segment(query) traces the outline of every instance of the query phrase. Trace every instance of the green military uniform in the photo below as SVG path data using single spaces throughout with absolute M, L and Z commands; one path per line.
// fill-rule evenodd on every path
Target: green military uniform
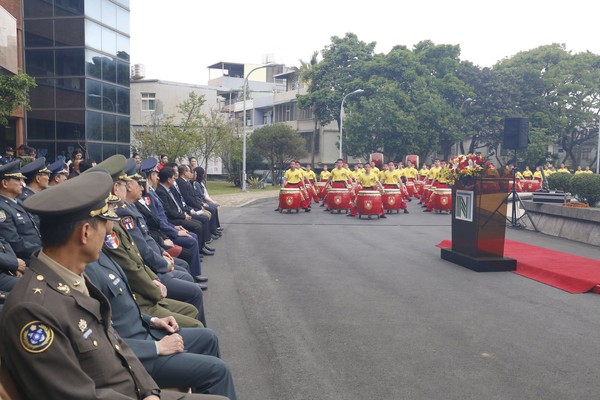
M 151 281 L 158 279 L 155 273 L 144 263 L 138 250 L 130 234 L 119 224 L 113 224 L 113 236 L 107 236 L 104 245 L 104 249 L 117 264 L 124 270 L 137 302 L 143 313 L 161 318 L 173 315 L 181 327 L 201 327 L 202 325 L 198 319 L 198 310 L 192 305 L 168 298 L 162 299 L 161 290 Z
M 79 285 L 86 285 L 89 292 L 89 297 L 74 289 L 44 263 L 39 260 L 36 255 L 32 259 L 30 267 L 7 299 L 0 328 L 0 353 L 18 387 L 26 392 L 27 398 L 36 399 L 82 399 L 86 398 L 113 399 L 141 398 L 141 394 L 158 388 L 134 354 L 110 326 L 111 313 L 108 301 L 95 287 L 82 279 Z M 55 384 L 63 381 L 69 384 Z

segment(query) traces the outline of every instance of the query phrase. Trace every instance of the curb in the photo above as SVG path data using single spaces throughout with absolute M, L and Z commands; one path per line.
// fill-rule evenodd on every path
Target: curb
M 257 198 L 249 200 L 241 204 L 237 205 L 224 206 L 224 207 L 228 207 L 237 208 L 244 207 L 257 203 L 259 204 L 262 203 L 272 202 L 277 197 L 266 197 L 264 198 Z

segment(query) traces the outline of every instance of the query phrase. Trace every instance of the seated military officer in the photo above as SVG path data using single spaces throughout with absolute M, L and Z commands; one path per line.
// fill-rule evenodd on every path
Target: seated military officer
M 23 166 L 20 171 L 25 177 L 25 181 L 26 185 L 23 189 L 21 195 L 18 196 L 19 200 L 24 201 L 27 197 L 47 188 L 48 189 L 50 172 L 45 164 L 46 158 L 41 157 Z
M 68 167 L 62 160 L 58 160 L 47 167 L 50 172 L 49 186 L 54 186 L 59 184 L 67 180 L 69 175 Z
M 232 400 L 236 398 L 233 382 L 228 366 L 219 358 L 220 354 L 218 339 L 214 332 L 206 328 L 180 328 L 172 316 L 161 318 L 143 316 L 135 301 L 125 273 L 106 253 L 102 252 L 98 261 L 91 263 L 86 267 L 85 274 L 105 295 L 111 303 L 113 327 L 132 349 L 147 370 L 161 387 L 192 387 L 193 392 L 225 395 Z
M 27 199 L 25 203 L 26 209 L 40 215 L 43 248 L 32 256 L 31 267 L 15 287 L 6 301 L 0 325 L 0 352 L 2 367 L 6 369 L 20 392 L 20 397 L 30 399 L 144 399 L 149 400 L 187 398 L 194 399 L 211 398 L 165 392 L 161 393 L 159 387 L 127 345 L 112 328 L 110 304 L 101 292 L 82 275 L 86 264 L 96 260 L 104 242 L 104 237 L 117 217 L 107 205 L 107 197 L 113 182 L 108 175 L 98 174 L 94 179 L 76 178 L 57 187 L 43 191 Z
M 0 292 L 5 293 L 10 292 L 17 283 L 20 277 L 22 277 L 26 270 L 26 266 L 25 261 L 17 257 L 8 242 L 4 238 L 0 236 Z
M 176 278 L 163 283 L 156 274 L 145 262 L 135 241 L 125 226 L 134 222 L 130 220 L 114 224 L 112 233 L 105 240 L 104 248 L 126 273 L 141 309 L 147 314 L 158 317 L 163 317 L 163 308 L 169 308 L 181 326 L 192 327 L 205 326 L 206 322 L 203 304 L 202 289 L 193 283 L 193 277 L 189 277 L 190 281 L 175 282 Z M 125 198 L 127 192 L 126 187 L 130 179 L 124 171 L 126 160 L 123 155 L 114 155 L 105 160 L 97 166 L 82 173 L 81 176 L 93 180 L 91 176 L 95 175 L 100 171 L 110 173 L 115 185 L 110 189 L 120 198 Z M 168 290 L 166 285 L 170 286 L 174 290 Z M 157 308 L 160 304 L 162 308 Z
M 41 247 L 41 239 L 38 227 L 32 215 L 23 208 L 21 201 L 17 199 L 22 192 L 23 187 L 22 184 L 25 177 L 20 171 L 20 160 L 15 160 L 0 167 L 0 234 L 10 245 L 17 256 L 28 263 L 32 253 Z

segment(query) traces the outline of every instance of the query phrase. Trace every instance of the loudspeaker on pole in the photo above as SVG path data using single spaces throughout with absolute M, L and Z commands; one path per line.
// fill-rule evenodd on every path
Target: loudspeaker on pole
M 529 118 L 505 118 L 504 122 L 503 143 L 503 148 L 517 150 L 522 149 L 526 149 L 529 143 Z

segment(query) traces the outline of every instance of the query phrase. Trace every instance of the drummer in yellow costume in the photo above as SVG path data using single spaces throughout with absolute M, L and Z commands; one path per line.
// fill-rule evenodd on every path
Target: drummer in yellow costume
M 383 164 L 381 169 L 378 175 L 378 177 L 380 181 L 384 181 L 385 177 L 384 175 L 386 171 L 388 171 L 389 168 L 387 164 Z
M 401 193 L 406 194 L 406 190 L 403 183 L 401 179 L 401 171 L 396 169 L 393 161 L 391 161 L 387 164 L 388 168 L 384 173 L 383 186 L 387 189 L 400 189 Z M 407 205 L 404 199 L 404 194 L 400 204 L 400 208 L 404 210 L 403 213 L 409 213 L 407 209 Z
M 427 178 L 429 170 L 427 164 L 423 164 L 422 168 L 420 169 L 418 173 L 420 180 L 424 181 Z
M 526 166 L 524 171 L 522 173 L 523 178 L 529 180 L 531 180 L 533 177 L 533 173 L 530 169 L 529 166 Z
M 435 182 L 434 180 L 433 185 L 436 189 L 447 188 L 449 187 L 448 184 L 449 183 L 448 178 L 450 171 L 450 167 L 443 160 L 440 165 L 439 170 L 436 175 Z M 423 212 L 429 212 L 433 211 L 434 204 L 433 201 L 433 194 L 428 199 L 426 208 Z
M 319 177 L 321 182 L 327 182 L 329 179 L 331 175 L 331 173 L 328 169 L 328 165 L 324 163 L 322 172 L 321 172 Z
M 376 165 L 374 161 L 371 161 L 370 164 L 372 172 L 373 173 L 375 173 L 375 175 L 379 176 L 380 171 L 378 167 Z M 366 171 L 366 168 L 365 169 Z
M 329 178 L 326 186 L 331 186 L 331 188 L 348 188 L 351 184 L 352 179 L 350 171 L 344 167 L 344 163 L 343 159 L 338 159 L 335 168 L 331 170 Z M 323 201 L 324 206 L 325 204 L 326 210 L 324 211 L 328 211 L 327 202 L 327 197 Z
M 306 212 L 310 212 L 310 197 L 306 195 L 304 188 L 304 171 L 297 167 L 296 161 L 290 161 L 290 168 L 285 172 L 283 182 L 283 187 L 288 188 L 300 188 L 303 198 L 300 205 Z M 274 210 L 279 212 L 279 209 Z
M 365 174 L 360 174 L 357 180 L 361 191 L 383 190 L 383 187 L 378 179 L 378 175 L 373 172 L 370 164 L 365 164 Z M 355 202 L 351 208 L 351 212 L 346 216 L 352 217 L 356 216 L 358 212 Z M 386 218 L 384 214 L 383 205 L 380 210 L 380 218 Z
M 317 204 L 319 203 L 319 199 L 317 195 L 317 190 L 315 186 L 316 180 L 316 175 L 314 171 L 311 164 L 306 164 L 304 174 L 305 182 L 310 185 L 311 189 L 311 193 L 309 193 L 309 198 L 312 193 L 312 198 L 315 203 Z
M 541 168 L 540 166 L 537 166 L 535 171 L 533 174 L 533 179 L 541 182 L 543 179 Z
M 417 178 L 419 174 L 419 172 L 413 165 L 411 161 L 408 161 L 407 167 L 404 170 L 404 174 L 407 179 L 407 181 L 412 182 L 414 182 Z

